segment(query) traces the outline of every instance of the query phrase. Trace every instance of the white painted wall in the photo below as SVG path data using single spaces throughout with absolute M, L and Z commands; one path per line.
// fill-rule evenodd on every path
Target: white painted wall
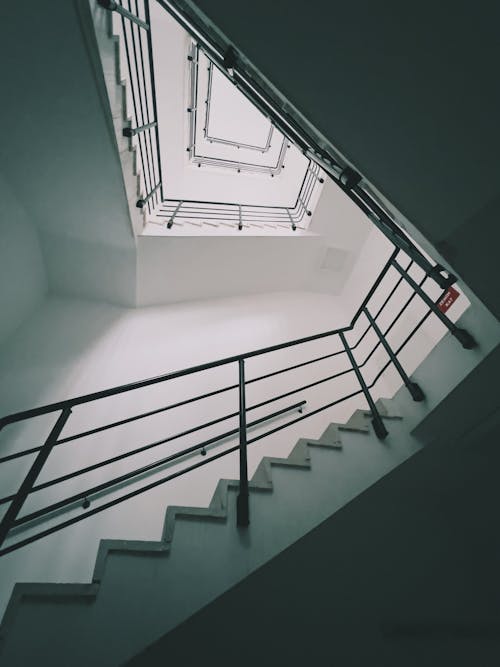
M 0 326 L 0 344 L 42 303 L 47 291 L 47 279 L 37 231 L 25 210 L 21 201 L 17 198 L 4 176 L 0 173 L 0 198 L 2 205 L 0 216 Z
M 50 299 L 3 349 L 0 358 L 1 414 L 181 368 L 338 326 L 345 318 L 332 296 L 297 293 L 258 296 L 131 310 L 77 300 Z M 3 558 L 2 596 L 4 604 L 14 580 L 65 581 L 85 581 L 90 575 L 99 537 L 155 538 L 160 532 L 164 507 L 169 504 L 207 504 L 219 478 L 237 476 L 237 457 L 233 455 L 130 503 L 124 511 L 111 511 Z M 237 409 L 237 392 L 232 392 L 158 416 L 145 423 L 140 422 L 81 440 L 76 446 L 63 445 L 55 449 L 41 481 L 67 471 L 199 424 Z M 237 370 L 236 365 L 106 401 L 90 410 L 86 406 L 75 410 L 66 433 L 72 433 L 235 382 Z M 336 372 L 342 366 L 333 359 L 249 386 L 247 402 L 252 404 Z M 247 363 L 248 378 L 338 349 L 338 344 L 328 339 Z M 303 433 L 316 437 L 333 416 L 344 421 L 354 409 L 354 402 L 332 413 L 319 416 L 270 438 L 265 447 L 266 453 L 286 453 Z M 309 410 L 357 388 L 354 378 L 340 384 L 327 383 L 250 413 L 258 417 L 307 397 Z M 32 497 L 37 506 L 92 483 L 152 460 L 151 452 L 64 484 L 55 494 L 50 489 Z M 5 427 L 0 440 L 3 454 L 39 442 L 53 422 L 43 417 L 26 426 Z M 30 460 L 4 465 L 0 485 L 3 493 L 14 492 Z M 201 431 L 199 440 L 184 437 L 153 452 L 162 456 L 221 432 L 221 426 Z M 264 449 L 256 444 L 250 451 L 250 469 L 255 469 Z M 235 419 L 227 422 L 228 428 L 236 426 Z

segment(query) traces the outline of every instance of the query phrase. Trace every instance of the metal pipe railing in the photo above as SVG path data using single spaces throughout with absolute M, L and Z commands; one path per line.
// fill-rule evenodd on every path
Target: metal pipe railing
M 150 214 L 156 204 L 164 198 L 158 125 L 158 117 L 150 19 L 149 0 L 137 0 L 121 0 L 117 2 L 109 0 L 98 0 L 101 7 L 120 15 L 121 32 L 128 75 L 128 87 L 132 103 L 132 127 L 123 127 L 123 136 L 133 139 L 136 143 L 141 171 L 140 176 L 142 195 L 137 201 L 136 206 L 141 209 L 145 207 Z M 141 11 L 140 6 L 145 18 L 140 17 Z
M 36 454 L 35 460 L 18 491 L 0 499 L 0 504 L 10 503 L 0 525 L 0 545 L 10 535 L 57 512 L 65 511 L 81 500 L 84 513 L 0 549 L 0 555 L 5 554 L 126 500 L 230 453 L 238 451 L 240 456 L 240 491 L 238 497 L 238 525 L 245 526 L 249 523 L 248 495 L 247 446 L 354 397 L 363 394 L 372 414 L 374 428 L 378 437 L 386 438 L 387 430 L 377 409 L 371 390 L 388 367 L 393 364 L 415 401 L 424 399 L 422 390 L 408 376 L 398 358 L 399 354 L 429 317 L 434 313 L 461 342 L 470 345 L 473 340 L 469 333 L 455 326 L 437 306 L 440 299 L 432 300 L 422 288 L 427 276 L 418 283 L 408 274 L 412 261 L 405 268 L 396 260 L 399 250 L 395 248 L 348 326 L 292 340 L 147 379 L 111 388 L 5 416 L 0 421 L 0 428 L 43 415 L 59 413 L 57 421 L 44 445 L 5 455 L 0 460 L 3 464 L 29 454 Z M 120 426 L 233 390 L 239 391 L 239 410 L 152 442 L 35 485 L 36 481 L 53 448 Z M 231 364 L 238 364 L 238 382 L 151 410 L 64 437 L 62 431 L 74 407 Z M 236 417 L 240 425 L 135 469 L 92 486 L 20 517 L 19 513 L 29 495 L 129 458 Z M 346 376 L 354 372 L 361 389 L 349 393 L 269 430 L 249 438 L 247 430 L 295 409 L 302 411 L 305 399 L 247 423 L 247 413 Z M 247 406 L 246 397 L 247 387 L 261 381 L 331 359 L 343 356 L 349 361 L 347 367 Z M 256 357 L 320 340 L 338 339 L 341 349 L 245 379 L 245 362 Z M 190 466 L 88 511 L 91 497 L 95 499 L 106 492 L 115 491 L 118 485 L 136 482 L 145 475 L 160 471 L 165 466 L 180 461 L 195 453 L 201 453 L 205 459 L 203 463 Z M 427 312 L 395 350 L 388 342 L 387 336 L 417 295 L 429 306 Z M 361 364 L 355 360 L 353 352 L 366 334 L 366 330 L 354 345 L 348 345 L 346 334 L 354 330 L 362 313 L 368 319 L 368 329 L 375 332 L 378 341 Z M 403 280 L 413 290 L 383 331 L 376 320 L 395 296 Z M 366 379 L 363 368 L 381 345 L 390 358 L 371 382 Z M 396 269 L 397 281 L 376 311 L 372 312 L 370 304 L 382 282 L 388 280 L 390 269 Z M 206 448 L 236 436 L 240 437 L 238 445 L 206 458 Z
M 403 251 L 443 289 L 448 287 L 457 279 L 449 272 L 444 276 L 445 269 L 439 264 L 433 265 L 395 221 L 391 214 L 374 194 L 371 186 L 362 176 L 346 163 L 344 158 L 330 145 L 325 148 L 324 141 L 315 130 L 303 120 L 297 112 L 290 113 L 291 106 L 283 104 L 284 99 L 264 81 L 258 71 L 236 51 L 232 45 L 222 40 L 220 33 L 216 33 L 199 15 L 195 6 L 180 0 L 157 0 L 160 5 L 193 37 L 207 55 L 231 81 L 245 97 L 253 103 L 289 141 L 296 145 L 308 158 L 321 167 L 346 194 L 396 247 Z M 226 54 L 231 52 L 231 72 L 227 67 Z
M 284 161 L 289 142 L 283 137 L 281 143 L 281 147 L 275 164 L 268 165 L 242 160 L 235 160 L 220 158 L 213 156 L 200 154 L 197 150 L 197 137 L 198 109 L 205 107 L 205 117 L 203 125 L 203 138 L 210 143 L 218 143 L 234 147 L 238 149 L 246 149 L 263 154 L 269 151 L 274 133 L 274 128 L 271 122 L 265 146 L 258 146 L 220 138 L 209 135 L 210 114 L 212 97 L 213 63 L 207 59 L 208 65 L 207 88 L 204 100 L 200 99 L 201 94 L 198 83 L 199 79 L 200 49 L 198 44 L 193 44 L 191 52 L 188 58 L 190 65 L 190 98 L 187 110 L 189 117 L 188 121 L 189 125 L 189 145 L 187 149 L 190 160 L 199 166 L 204 165 L 235 169 L 239 172 L 267 173 L 273 176 L 280 173 L 284 165 Z
M 253 205 L 213 201 L 179 200 L 164 200 L 156 211 L 156 218 L 167 220 L 166 226 L 169 230 L 177 221 L 200 222 L 205 224 L 216 223 L 223 223 L 241 230 L 245 226 L 282 226 L 293 230 L 306 228 L 300 226 L 305 216 L 310 216 L 312 200 L 317 187 L 324 182 L 319 169 L 316 165 L 308 164 L 296 201 L 292 207 Z

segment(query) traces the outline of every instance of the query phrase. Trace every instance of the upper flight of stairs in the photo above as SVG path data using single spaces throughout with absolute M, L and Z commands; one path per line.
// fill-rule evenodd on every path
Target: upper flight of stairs
M 120 665 L 292 544 L 413 453 L 419 447 L 404 436 L 404 424 L 389 400 L 379 400 L 378 405 L 384 418 L 391 420 L 389 437 L 383 442 L 378 441 L 370 429 L 369 413 L 357 409 L 346 424 L 330 424 L 318 441 L 300 438 L 287 459 L 263 457 L 250 483 L 250 527 L 237 530 L 235 511 L 238 480 L 220 480 L 208 508 L 167 507 L 162 538 L 157 541 L 102 540 L 98 550 L 92 582 L 71 584 L 17 584 L 2 624 L 0 653 L 3 665 L 28 665 L 37 661 L 52 665 Z

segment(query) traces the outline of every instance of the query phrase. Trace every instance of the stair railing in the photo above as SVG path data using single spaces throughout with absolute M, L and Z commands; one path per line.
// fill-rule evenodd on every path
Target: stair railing
M 156 0 L 160 5 L 187 31 L 209 58 L 232 82 L 271 122 L 283 135 L 310 159 L 321 167 L 346 194 L 367 216 L 378 229 L 397 247 L 408 255 L 426 274 L 431 275 L 442 289 L 446 289 L 455 281 L 455 277 L 439 264 L 432 264 L 397 223 L 392 214 L 384 205 L 363 176 L 353 168 L 330 146 L 326 148 L 320 136 L 312 126 L 307 126 L 276 91 L 264 81 L 258 71 L 228 42 L 213 28 L 206 22 L 196 6 L 183 0 Z
M 203 126 L 203 136 L 206 141 L 230 146 L 240 149 L 248 149 L 263 154 L 269 151 L 274 132 L 274 128 L 271 122 L 265 146 L 252 145 L 209 136 L 210 115 L 212 98 L 213 64 L 209 59 L 206 96 L 204 100 L 200 99 L 202 94 L 199 85 L 200 49 L 198 44 L 193 43 L 188 57 L 190 77 L 190 100 L 187 108 L 189 145 L 187 149 L 190 161 L 198 166 L 207 165 L 224 168 L 234 169 L 238 172 L 262 173 L 269 174 L 273 177 L 281 173 L 289 144 L 286 138 L 282 137 L 281 146 L 275 164 L 262 164 L 248 160 L 233 160 L 204 155 L 197 151 L 197 128 L 200 121 Z
M 390 366 L 395 368 L 414 401 L 424 400 L 424 392 L 406 373 L 398 356 L 431 314 L 438 318 L 465 349 L 472 349 L 476 342 L 467 331 L 456 326 L 439 307 L 444 295 L 434 300 L 424 289 L 430 277 L 426 274 L 418 281 L 409 274 L 415 263 L 411 258 L 405 267 L 401 262 L 401 250 L 395 248 L 349 324 L 343 327 L 220 359 L 181 370 L 91 393 L 8 415 L 0 419 L 0 429 L 44 415 L 53 414 L 56 421 L 43 445 L 1 456 L 0 461 L 2 465 L 29 455 L 35 455 L 34 461 L 16 493 L 0 498 L 0 505 L 9 505 L 0 524 L 0 555 L 6 554 L 154 488 L 233 452 L 239 452 L 240 468 L 240 486 L 237 504 L 237 520 L 239 527 L 249 524 L 247 453 L 248 446 L 356 396 L 363 395 L 370 411 L 376 435 L 381 439 L 388 435 L 372 395 L 372 389 Z M 41 483 L 36 482 L 53 449 L 104 431 L 220 395 L 230 391 L 239 391 L 239 410 L 187 429 Z M 238 366 L 238 379 L 235 383 L 151 410 L 65 437 L 63 431 L 71 417 L 72 411 L 79 406 L 206 371 L 233 365 Z M 21 510 L 27 498 L 39 491 L 163 445 L 235 418 L 239 418 L 239 426 L 223 432 L 128 472 L 112 478 L 20 516 Z M 295 410 L 303 411 L 305 399 L 247 422 L 248 413 L 286 399 L 328 382 L 340 381 L 352 372 L 356 378 L 359 388 L 270 428 L 263 433 L 250 434 L 251 430 Z M 349 364 L 345 369 L 299 386 L 248 406 L 245 393 L 252 384 L 337 357 L 347 358 Z M 247 379 L 245 365 L 249 360 L 322 339 L 330 339 L 331 352 Z M 426 312 L 395 350 L 386 337 L 417 297 L 426 307 Z M 202 459 L 104 502 L 96 503 L 103 493 L 114 492 L 126 483 L 138 482 L 146 475 L 160 472 L 167 466 L 196 456 Z M 5 540 L 49 517 L 75 507 L 75 503 L 81 505 L 82 513 L 46 527 L 27 537 L 5 545 Z M 377 321 L 389 303 L 393 301 L 402 282 L 409 286 L 411 292 L 384 330 Z M 367 378 L 364 368 L 378 349 L 384 349 L 388 357 L 387 361 L 371 380 Z M 356 359 L 357 349 L 370 331 L 374 331 L 377 341 L 364 360 Z M 374 310 L 373 300 L 383 284 L 383 289 L 393 285 L 381 306 Z M 356 343 L 351 345 L 347 339 L 365 317 L 366 324 Z M 238 444 L 227 447 L 220 445 L 235 437 L 239 438 Z M 334 349 L 334 340 L 340 343 L 339 349 Z
M 235 228 L 241 230 L 245 227 L 265 227 L 274 228 L 279 227 L 305 230 L 304 218 L 312 215 L 312 201 L 317 191 L 318 184 L 322 184 L 324 180 L 321 169 L 314 163 L 310 162 L 307 168 L 298 194 L 294 205 L 289 207 L 239 204 L 224 202 L 166 199 L 160 204 L 155 212 L 155 223 L 165 224 L 167 229 L 171 229 L 173 225 L 184 221 L 192 224 L 217 226 L 222 225 Z M 165 223 L 161 222 L 164 218 Z
M 131 114 L 132 119 L 131 126 L 127 124 L 123 129 L 123 136 L 136 142 L 141 166 L 142 195 L 135 204 L 140 209 L 146 207 L 150 213 L 156 204 L 164 198 L 158 126 L 158 117 L 152 45 L 149 0 L 98 0 L 98 4 L 105 9 L 116 12 L 121 18 L 121 35 L 125 52 L 128 77 L 128 90 L 131 96 L 132 105 Z
M 205 117 L 203 131 L 204 138 L 211 143 L 217 143 L 234 147 L 238 149 L 246 149 L 256 151 L 262 154 L 268 152 L 271 146 L 274 128 L 270 123 L 269 130 L 265 144 L 262 146 L 234 141 L 210 135 L 210 118 L 212 95 L 214 68 L 213 63 L 209 61 L 208 70 L 208 74 L 207 91 L 205 103 Z M 199 64 L 198 55 L 199 49 L 195 44 L 196 62 L 192 62 L 192 66 Z

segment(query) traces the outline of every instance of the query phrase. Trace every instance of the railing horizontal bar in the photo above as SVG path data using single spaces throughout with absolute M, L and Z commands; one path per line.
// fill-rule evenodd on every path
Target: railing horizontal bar
M 213 455 L 180 471 L 173 472 L 167 476 L 149 483 L 141 488 L 130 491 L 126 494 L 85 512 L 76 517 L 73 517 L 29 537 L 19 541 L 0 550 L 0 556 L 10 553 L 20 548 L 36 541 L 96 514 L 168 482 L 180 476 L 210 463 L 222 457 L 239 450 L 239 444 Z M 247 442 L 247 445 L 257 441 L 264 437 L 296 423 L 362 393 L 360 389 L 352 394 L 309 412 L 290 422 L 269 432 L 263 436 L 258 436 Z
M 280 173 L 281 169 L 276 169 L 268 167 L 257 167 L 253 165 L 245 163 L 239 164 L 231 161 L 223 160 L 217 160 L 213 158 L 209 158 L 196 155 L 190 159 L 191 160 L 202 165 L 206 165 L 238 170 L 239 172 L 262 173 L 271 175 L 272 174 L 276 175 Z
M 421 319 L 405 339 L 395 351 L 396 355 L 400 353 L 407 344 L 432 313 L 434 311 L 429 310 Z M 381 376 L 385 371 L 391 364 L 390 358 L 377 374 L 372 382 L 369 386 L 369 389 L 373 387 Z
M 400 276 L 396 284 L 391 291 L 375 314 L 373 316 L 375 320 L 379 317 L 403 280 L 403 276 Z M 351 350 L 355 350 L 371 329 L 369 324 L 355 345 L 351 346 Z M 413 264 L 413 260 L 411 260 L 406 268 L 406 273 L 410 269 Z
M 384 337 L 388 335 L 392 329 L 399 320 L 411 303 L 416 296 L 416 292 L 413 292 L 388 326 L 383 333 Z M 370 352 L 365 359 L 359 366 L 360 368 L 366 365 L 366 364 L 381 344 L 381 340 L 378 340 L 374 347 Z M 420 287 L 424 284 L 428 277 L 427 275 L 424 275 L 419 284 Z
M 310 162 L 308 166 L 305 170 L 304 176 L 295 203 L 291 206 L 285 207 L 295 211 L 299 208 L 299 198 L 308 186 L 316 177 L 316 171 Z M 206 201 L 192 200 L 185 199 L 187 200 L 183 200 L 184 204 L 202 204 L 228 206 L 238 206 L 238 203 L 235 203 L 204 200 Z M 263 208 L 268 209 L 282 209 L 285 208 L 281 206 L 255 205 L 249 205 L 243 204 L 241 205 L 247 208 L 259 209 Z M 172 201 L 175 206 L 178 200 L 168 198 L 163 200 L 162 204 Z M 306 201 L 309 201 L 310 193 Z M 319 169 L 316 170 L 319 174 Z
M 219 139 L 206 134 L 205 139 L 211 143 L 215 143 L 232 146 L 232 147 L 241 148 L 245 150 L 252 150 L 260 153 L 264 153 L 268 151 L 270 147 L 261 147 L 253 145 L 230 141 L 230 140 Z
M 382 281 L 388 271 L 391 267 L 396 257 L 399 252 L 399 248 L 395 248 L 376 279 L 374 283 L 363 300 L 360 306 L 353 317 L 351 322 L 354 324 L 356 322 L 363 311 L 364 307 L 368 304 L 374 293 Z
M 82 432 L 58 440 L 55 444 L 55 446 L 59 445 L 85 437 L 119 426 L 144 418 L 158 414 L 165 411 L 186 405 L 196 401 L 211 397 L 238 388 L 238 384 L 235 384 L 181 401 L 144 413 L 143 413 Z M 27 455 L 39 451 L 42 446 L 38 446 L 33 448 L 25 450 L 0 458 L 1 463 Z
M 408 307 L 413 300 L 417 295 L 414 291 L 408 298 L 404 305 L 384 332 L 385 337 L 392 329 Z M 419 286 L 423 286 L 429 276 L 425 275 L 419 283 Z
M 205 217 L 219 215 L 224 215 L 224 218 L 233 217 L 238 219 L 239 205 L 235 205 L 234 208 L 219 209 L 204 207 L 195 207 L 183 206 L 182 217 Z M 288 219 L 288 211 L 283 208 L 282 210 L 256 211 L 248 210 L 245 205 L 241 205 L 242 212 L 246 215 L 258 219 L 263 219 L 280 217 L 284 220 Z M 173 206 L 169 208 L 161 208 L 157 214 L 160 217 L 167 217 L 177 208 Z
M 238 434 L 240 428 L 235 428 L 168 456 L 80 492 L 25 515 L 13 522 L 12 526 L 19 526 L 51 513 L 84 498 L 88 497 L 160 467 L 210 445 Z M 293 407 L 287 407 L 249 423 L 247 427 L 253 427 L 263 422 L 290 411 L 292 409 L 300 407 L 305 404 L 305 400 Z M 156 443 L 161 444 L 200 429 L 194 428 L 183 433 Z M 79 476 L 77 471 L 66 478 Z M 229 418 L 225 417 L 219 420 L 214 420 L 213 424 Z M 233 416 L 238 416 L 236 412 Z
M 300 368 L 323 360 L 337 356 L 341 354 L 345 354 L 345 350 L 341 350 L 330 354 L 315 358 L 311 360 L 304 362 L 266 374 L 257 377 L 246 381 L 246 385 L 265 379 L 275 376 L 282 373 Z
M 116 499 L 112 500 L 84 513 L 55 525 L 36 534 L 0 550 L 0 556 L 5 555 L 56 532 L 97 514 L 109 508 L 114 506 L 174 479 L 186 473 L 203 466 L 236 450 L 239 446 L 223 452 L 213 455 L 209 458 L 192 465 L 185 469 L 171 474 L 164 478 L 150 483 L 144 487 L 130 492 Z
M 31 493 L 47 488 L 92 471 L 138 454 L 156 447 L 186 436 L 238 416 L 239 412 L 235 412 L 181 432 L 169 437 L 146 445 L 99 462 L 53 479 L 33 487 L 30 492 Z M 296 409 L 300 409 L 306 404 L 307 400 L 303 400 L 294 404 L 253 421 L 248 424 L 248 428 L 254 427 L 259 424 Z M 15 493 L 0 499 L 0 505 L 10 501 L 15 497 Z M 189 453 L 192 449 L 186 449 L 183 454 Z M 192 451 L 199 449 L 198 444 Z M 179 457 L 182 453 L 175 453 Z M 251 407 L 247 410 L 255 409 Z
M 8 424 L 14 423 L 25 419 L 43 415 L 68 406 L 72 407 L 119 394 L 149 386 L 203 371 L 234 363 L 242 359 L 246 359 L 309 342 L 336 335 L 352 329 L 352 325 L 296 339 L 282 343 L 262 348 L 245 353 L 213 361 L 139 381 L 134 382 L 68 399 L 27 410 L 11 414 L 0 419 L 0 428 Z
M 295 424 L 318 413 L 341 403 L 353 397 L 363 393 L 361 389 L 354 392 L 314 410 L 308 412 L 288 422 L 284 425 L 280 425 L 265 433 L 254 437 L 248 440 L 246 444 L 251 444 L 277 432 L 287 427 Z
M 314 382 L 284 393 L 270 399 L 268 399 L 257 404 L 253 405 L 247 409 L 255 409 L 266 405 L 277 400 L 287 397 L 299 392 L 313 387 L 340 377 L 354 371 L 350 368 L 345 370 L 331 376 L 326 377 Z

